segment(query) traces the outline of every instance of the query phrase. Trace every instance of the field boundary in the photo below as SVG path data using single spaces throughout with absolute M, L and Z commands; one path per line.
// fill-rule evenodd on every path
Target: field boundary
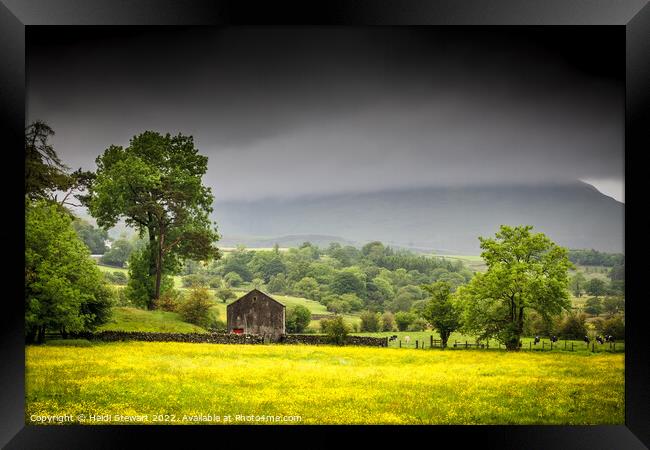
M 260 344 L 271 343 L 317 345 L 330 345 L 329 337 L 322 335 L 309 335 L 289 334 L 280 336 L 279 339 L 271 339 L 267 336 L 248 334 L 202 333 L 143 332 L 137 331 L 118 331 L 107 330 L 99 332 L 74 334 L 73 338 L 82 338 L 90 340 L 98 340 L 107 342 L 126 341 L 169 342 L 202 343 L 229 344 Z M 345 345 L 362 346 L 387 347 L 388 343 L 387 338 L 359 336 L 348 336 L 345 341 Z

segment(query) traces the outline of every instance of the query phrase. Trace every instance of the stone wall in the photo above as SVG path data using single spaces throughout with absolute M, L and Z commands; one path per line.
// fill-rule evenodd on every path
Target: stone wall
M 211 343 L 224 344 L 264 344 L 264 336 L 254 335 L 215 333 L 181 333 L 147 332 L 108 331 L 93 333 L 79 333 L 73 337 L 99 340 L 109 342 L 124 341 L 128 340 L 154 342 Z M 330 345 L 326 335 L 311 335 L 289 334 L 281 336 L 276 342 L 286 344 L 323 345 Z M 361 336 L 347 336 L 346 345 L 383 347 L 387 346 L 387 338 L 381 338 Z

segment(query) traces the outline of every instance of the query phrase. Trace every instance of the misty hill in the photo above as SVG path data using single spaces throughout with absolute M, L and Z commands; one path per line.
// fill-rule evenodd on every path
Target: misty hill
M 330 243 L 335 242 L 345 246 L 346 245 L 359 246 L 358 242 L 353 241 L 341 238 L 337 236 L 309 234 L 300 234 L 298 235 L 292 235 L 273 237 L 247 236 L 238 236 L 230 235 L 222 236 L 218 244 L 221 247 L 234 247 L 240 244 L 250 248 L 268 248 L 273 247 L 276 243 L 281 247 L 298 247 L 305 242 L 309 242 L 320 247 L 327 247 Z
M 545 233 L 558 244 L 572 248 L 591 248 L 607 252 L 624 252 L 624 204 L 604 195 L 588 184 L 575 183 L 567 185 L 431 188 L 364 193 L 301 197 L 289 199 L 271 199 L 243 202 L 216 202 L 214 217 L 225 240 L 230 236 L 265 236 L 269 247 L 273 245 L 273 236 L 291 236 L 295 242 L 309 240 L 304 235 L 337 236 L 333 240 L 361 243 L 376 240 L 395 246 L 424 250 L 435 250 L 441 253 L 478 254 L 480 249 L 477 237 L 494 235 L 500 224 L 528 224 Z M 251 238 L 248 245 L 256 240 Z

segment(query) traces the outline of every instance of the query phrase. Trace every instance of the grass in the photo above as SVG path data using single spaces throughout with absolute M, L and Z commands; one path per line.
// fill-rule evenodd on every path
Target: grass
M 177 313 L 161 311 L 150 311 L 129 307 L 114 307 L 112 310 L 112 316 L 109 322 L 100 327 L 98 331 L 107 330 L 134 331 L 155 332 L 177 332 L 181 333 L 200 332 L 207 332 L 203 328 L 184 322 Z
M 398 335 L 397 340 L 389 341 L 389 347 L 399 347 L 401 342 L 401 348 L 415 348 L 417 339 L 419 348 L 425 343 L 425 348 L 429 348 L 431 336 L 435 339 L 439 339 L 439 333 L 430 330 L 417 332 L 407 331 L 364 333 L 352 333 L 353 335 L 377 337 L 389 337 L 393 335 Z M 592 348 L 591 343 L 588 347 L 582 340 L 560 340 L 553 344 L 553 352 L 564 352 L 565 341 L 567 345 L 567 351 L 571 351 L 571 343 L 573 343 L 573 352 L 590 353 Z M 537 345 L 528 345 L 534 341 L 533 337 L 524 337 L 521 339 L 523 350 L 543 350 L 550 351 L 550 340 L 546 338 L 541 339 Z M 466 351 L 463 347 L 466 341 L 471 344 L 476 342 L 475 337 L 462 334 L 463 333 L 452 333 L 448 341 L 448 345 L 451 349 L 457 340 L 461 348 Z M 601 344 L 595 343 L 594 350 L 597 352 L 610 352 L 609 343 Z M 616 342 L 615 352 L 623 352 L 625 348 L 624 342 Z M 490 340 L 489 343 L 490 348 L 499 348 L 499 343 L 495 340 Z M 406 343 L 406 336 L 410 336 L 410 343 Z M 486 348 L 480 351 L 488 351 Z
M 74 424 L 128 423 L 133 416 L 141 416 L 142 422 L 188 424 L 191 416 L 212 416 L 212 423 L 223 423 L 224 416 L 230 415 L 233 423 L 243 423 L 241 416 L 300 416 L 300 424 L 624 424 L 624 357 L 620 354 L 519 353 L 479 351 L 423 351 L 385 348 L 282 345 L 232 345 L 130 342 L 96 344 L 91 347 L 30 346 L 26 347 L 26 422 L 33 423 L 36 416 L 68 414 Z M 106 416 L 106 421 L 89 421 L 91 415 Z

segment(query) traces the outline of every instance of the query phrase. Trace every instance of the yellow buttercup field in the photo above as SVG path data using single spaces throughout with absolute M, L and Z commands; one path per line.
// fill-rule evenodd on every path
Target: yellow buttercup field
M 503 351 L 439 350 L 287 345 L 233 345 L 127 342 L 96 344 L 84 347 L 56 346 L 27 346 L 26 351 L 26 423 L 31 424 L 55 424 L 82 423 L 90 425 L 125 423 L 193 424 L 197 423 L 404 424 L 624 424 L 624 354 L 510 353 Z

